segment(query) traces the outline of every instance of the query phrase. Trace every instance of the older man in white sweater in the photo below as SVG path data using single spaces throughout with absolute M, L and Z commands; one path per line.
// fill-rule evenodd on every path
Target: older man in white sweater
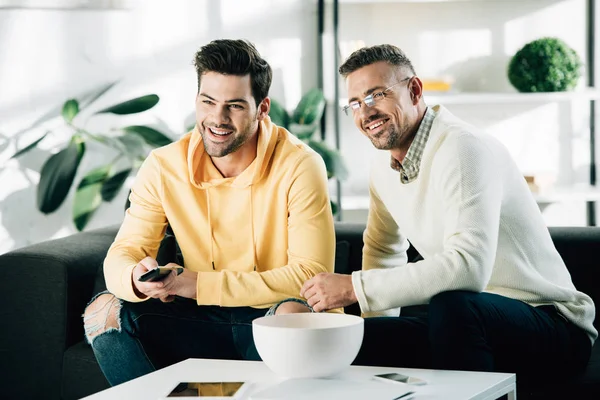
M 520 171 L 503 145 L 457 118 L 441 106 L 428 107 L 423 99 L 422 84 L 408 58 L 395 46 L 381 45 L 361 49 L 353 53 L 339 69 L 346 79 L 349 98 L 345 111 L 354 118 L 357 127 L 381 152 L 373 164 L 370 181 L 370 210 L 364 238 L 363 269 L 350 275 L 321 274 L 306 282 L 301 292 L 316 312 L 358 303 L 365 316 L 388 315 L 365 320 L 365 338 L 357 362 L 363 364 L 429 367 L 445 369 L 516 372 L 527 378 L 551 371 L 563 374 L 575 373 L 585 367 L 597 332 L 593 326 L 595 307 L 590 297 L 576 289 L 564 264 L 553 243 L 537 206 Z M 428 304 L 428 316 L 403 317 L 400 307 Z M 423 257 L 419 262 L 407 262 L 408 240 Z

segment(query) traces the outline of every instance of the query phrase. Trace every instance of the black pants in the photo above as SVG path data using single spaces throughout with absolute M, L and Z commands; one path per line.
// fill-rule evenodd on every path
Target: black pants
M 246 360 L 260 360 L 252 335 L 252 320 L 264 316 L 268 309 L 256 309 L 249 307 L 198 306 L 194 300 L 176 297 L 173 302 L 164 303 L 156 299 L 150 299 L 144 302 L 134 303 L 119 300 L 119 327 L 99 334 L 91 339 L 91 345 L 100 366 L 109 383 L 113 386 L 130 380 L 191 357 L 200 358 Z
M 591 341 L 585 332 L 568 321 L 552 306 L 533 307 L 523 302 L 494 294 L 459 291 L 439 293 L 431 299 L 426 316 L 406 317 L 377 317 L 365 319 L 365 331 L 363 343 L 354 365 L 366 365 L 482 371 L 509 372 L 516 373 L 518 381 L 526 385 L 576 374 L 585 368 L 591 354 Z

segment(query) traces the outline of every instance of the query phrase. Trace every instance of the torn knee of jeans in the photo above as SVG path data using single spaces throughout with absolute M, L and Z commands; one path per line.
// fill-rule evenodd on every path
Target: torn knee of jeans
M 120 331 L 121 327 L 120 314 L 121 304 L 120 300 L 110 293 L 102 293 L 92 300 L 86 308 L 83 316 L 85 335 L 87 340 L 90 345 L 96 336 L 112 331 Z
M 294 298 L 287 298 L 271 307 L 266 314 L 266 316 L 278 315 L 285 314 L 303 312 L 315 312 L 312 308 L 305 300 Z M 297 304 L 297 307 L 290 306 L 289 303 Z M 281 305 L 284 307 L 280 310 Z M 289 304 L 286 307 L 285 304 Z

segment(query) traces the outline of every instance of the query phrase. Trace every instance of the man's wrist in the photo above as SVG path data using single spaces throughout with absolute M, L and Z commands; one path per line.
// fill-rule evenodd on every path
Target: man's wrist
M 143 293 L 139 291 L 135 283 L 133 274 L 133 272 L 131 277 L 132 279 L 132 288 L 135 295 L 140 299 L 142 299 L 142 300 L 147 298 L 147 296 L 143 294 Z
M 349 284 L 349 288 L 347 296 L 348 300 L 352 302 L 349 304 L 353 304 L 358 302 L 358 299 L 355 292 L 354 287 L 352 280 L 352 275 L 350 275 L 348 276 Z

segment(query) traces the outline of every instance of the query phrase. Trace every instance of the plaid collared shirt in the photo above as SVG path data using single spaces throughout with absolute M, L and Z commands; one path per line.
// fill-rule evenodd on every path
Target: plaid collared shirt
M 425 146 L 427 142 L 432 125 L 436 115 L 432 109 L 428 107 L 415 136 L 402 163 L 391 157 L 391 168 L 399 172 L 400 172 L 401 183 L 406 184 L 412 182 L 418 177 L 421 160 Z

